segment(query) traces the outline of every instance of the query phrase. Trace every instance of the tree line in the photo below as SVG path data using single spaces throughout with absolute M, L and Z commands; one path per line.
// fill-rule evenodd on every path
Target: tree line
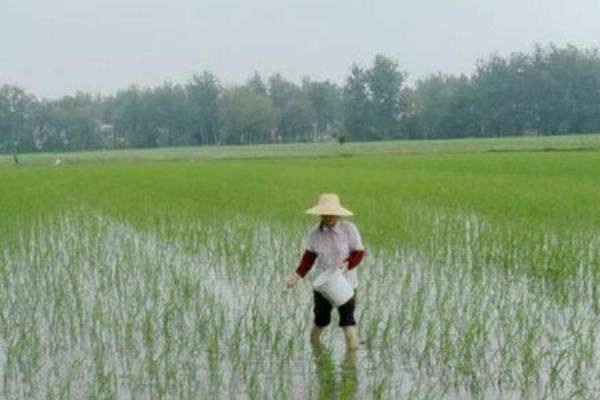
M 378 54 L 368 68 L 353 64 L 343 85 L 306 78 L 297 84 L 277 74 L 264 79 L 257 73 L 242 85 L 223 85 L 214 73 L 206 72 L 194 76 L 182 85 L 168 83 L 152 88 L 133 86 L 109 96 L 81 93 L 52 100 L 40 99 L 16 86 L 4 85 L 0 88 L 0 153 L 160 147 L 168 146 L 233 144 L 338 140 L 338 142 L 375 140 L 542 135 L 600 132 L 600 55 L 597 49 L 580 49 L 571 45 L 561 47 L 551 44 L 544 47 L 537 45 L 528 53 L 517 52 L 505 57 L 494 55 L 478 61 L 471 76 L 436 73 L 418 81 L 411 87 L 406 84 L 407 75 L 395 60 Z

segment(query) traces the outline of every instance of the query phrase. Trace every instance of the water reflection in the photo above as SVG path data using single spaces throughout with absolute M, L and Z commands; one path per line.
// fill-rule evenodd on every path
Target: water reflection
M 357 398 L 358 384 L 358 379 L 356 363 L 356 350 L 347 351 L 344 356 L 340 361 L 339 370 L 337 369 L 333 359 L 332 349 L 319 344 L 312 344 L 313 354 L 313 359 L 315 364 L 316 374 L 319 389 L 317 399 L 332 399 L 349 400 Z

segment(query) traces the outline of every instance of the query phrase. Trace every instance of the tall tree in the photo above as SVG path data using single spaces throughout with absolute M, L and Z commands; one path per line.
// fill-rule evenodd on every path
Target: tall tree
M 305 78 L 302 84 L 302 89 L 311 106 L 312 126 L 312 140 L 315 141 L 324 139 L 339 134 L 338 130 L 340 109 L 340 93 L 338 88 L 333 84 L 328 81 L 321 82 L 315 81 Z
M 437 73 L 417 82 L 416 94 L 420 105 L 420 124 L 424 136 L 430 138 L 443 138 L 473 136 L 478 136 L 480 131 L 479 124 L 478 104 L 476 91 L 470 79 L 464 75 L 458 77 Z
M 292 82 L 286 79 L 280 74 L 275 74 L 268 78 L 268 93 L 274 106 L 278 109 L 282 109 L 285 107 L 286 103 L 300 95 L 301 91 L 300 87 Z
M 529 61 L 527 57 L 521 54 L 514 54 L 511 59 L 506 59 L 496 55 L 492 55 L 486 60 L 480 60 L 477 64 L 476 70 L 473 80 L 476 88 L 480 110 L 481 124 L 481 133 L 485 136 L 500 136 L 504 134 L 519 134 L 525 130 L 527 124 L 528 96 L 526 83 L 529 69 Z
M 295 142 L 311 140 L 315 140 L 314 114 L 312 104 L 306 96 L 297 96 L 287 102 L 283 110 L 280 111 L 279 118 L 283 123 L 284 129 L 280 130 L 281 140 L 288 142 Z
M 226 144 L 249 143 L 261 143 L 270 141 L 273 139 L 275 127 L 275 112 L 272 104 L 269 98 L 255 93 L 244 86 L 239 86 L 228 89 L 223 93 L 221 105 L 223 124 L 221 142 Z
M 74 96 L 65 96 L 58 100 L 52 101 L 45 100 L 39 104 L 34 114 L 35 127 L 34 131 L 36 146 L 39 150 L 49 151 L 58 150 L 89 150 L 101 148 L 104 144 L 100 135 L 98 113 L 99 101 L 88 94 L 79 92 Z
M 201 144 L 214 144 L 219 141 L 221 124 L 219 117 L 219 102 L 222 90 L 221 86 L 216 76 L 208 72 L 204 72 L 201 76 L 194 75 L 186 86 L 189 102 L 190 119 L 192 136 L 194 143 Z
M 27 93 L 21 88 L 16 86 L 4 85 L 0 89 L 0 152 L 26 152 L 35 150 L 35 140 L 33 132 L 33 114 L 38 101 L 34 96 Z
M 152 92 L 147 94 L 145 114 L 148 122 L 147 129 L 153 130 L 157 146 L 174 146 L 195 144 L 190 133 L 190 128 L 192 116 L 189 110 L 189 105 L 186 93 L 183 87 L 166 83 L 152 90 Z
M 546 49 L 536 45 L 532 57 L 532 72 L 530 81 L 535 84 L 537 90 L 532 88 L 532 102 L 535 106 L 535 114 L 536 130 L 543 134 L 562 134 L 576 132 L 588 132 L 597 130 L 599 126 L 600 102 L 600 58 L 598 50 L 581 51 L 576 47 L 571 45 L 561 48 L 551 44 Z
M 372 124 L 372 106 L 369 97 L 369 90 L 367 84 L 367 73 L 357 65 L 353 65 L 347 78 L 343 91 L 343 122 L 346 134 L 351 140 L 366 140 L 371 137 L 374 132 L 374 128 Z
M 146 147 L 151 147 L 156 143 L 154 138 L 149 137 L 150 133 L 147 127 L 144 102 L 147 92 L 135 86 L 132 86 L 127 89 L 119 92 L 110 100 L 110 105 L 111 109 L 106 112 L 112 119 L 108 122 L 114 126 L 115 137 L 119 138 L 120 146 L 137 148 Z
M 268 94 L 274 107 L 276 114 L 276 130 L 275 135 L 280 139 L 285 140 L 297 136 L 297 128 L 292 126 L 297 122 L 288 120 L 291 110 L 298 108 L 295 106 L 290 108 L 289 103 L 293 100 L 302 96 L 301 88 L 297 85 L 287 80 L 280 74 L 275 74 L 268 78 Z
M 411 139 L 422 139 L 424 134 L 421 118 L 423 111 L 423 105 L 416 90 L 406 86 L 402 91 L 402 111 L 400 117 L 400 125 L 399 130 L 402 136 Z
M 402 88 L 406 74 L 399 69 L 398 63 L 382 55 L 376 55 L 372 68 L 366 72 L 366 81 L 369 89 L 373 115 L 373 123 L 377 139 L 389 139 L 399 137 L 398 125 L 401 113 L 402 99 Z
M 266 85 L 261 77 L 258 73 L 259 72 L 255 72 L 253 76 L 246 82 L 246 87 L 257 95 L 266 96 L 268 95 L 268 90 Z

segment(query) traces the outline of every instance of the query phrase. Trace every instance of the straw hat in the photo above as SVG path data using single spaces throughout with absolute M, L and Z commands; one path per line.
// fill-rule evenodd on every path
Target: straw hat
M 305 213 L 313 215 L 325 215 L 346 216 L 350 216 L 354 214 L 345 208 L 341 206 L 339 198 L 336 194 L 322 194 L 320 197 L 317 205 L 305 211 Z

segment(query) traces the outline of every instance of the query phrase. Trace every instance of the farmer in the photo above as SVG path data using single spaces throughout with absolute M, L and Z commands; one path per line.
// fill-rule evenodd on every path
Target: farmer
M 357 278 L 355 269 L 364 256 L 364 249 L 359 232 L 354 224 L 341 218 L 354 214 L 340 205 L 339 197 L 335 194 L 322 194 L 317 205 L 307 210 L 306 214 L 317 215 L 321 217 L 320 223 L 311 228 L 306 238 L 304 253 L 296 270 L 287 280 L 287 287 L 290 288 L 296 285 L 298 281 L 306 275 L 317 260 L 317 267 L 321 272 L 329 271 L 337 268 L 343 270 L 343 275 L 354 290 L 354 294 L 349 301 L 338 307 L 340 321 L 339 326 L 343 328 L 348 349 L 355 349 L 358 345 L 358 337 L 354 315 L 356 296 Z M 332 306 L 318 291 L 313 291 L 314 301 L 314 325 L 310 336 L 313 343 L 320 343 L 320 336 L 322 331 L 331 321 Z

